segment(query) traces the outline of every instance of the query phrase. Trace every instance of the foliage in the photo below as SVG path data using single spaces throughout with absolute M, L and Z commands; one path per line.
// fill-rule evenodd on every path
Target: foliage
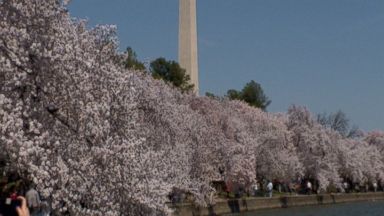
M 242 93 L 236 90 L 232 89 L 228 90 L 227 93 L 226 97 L 227 97 L 232 100 L 241 100 L 242 98 Z
M 229 99 L 234 100 L 242 100 L 249 104 L 251 106 L 259 108 L 265 111 L 268 106 L 269 106 L 271 102 L 265 94 L 260 84 L 252 80 L 250 82 L 246 84 L 242 90 L 243 91 L 239 91 L 232 89 L 228 90 L 226 95 Z
M 179 64 L 177 62 L 173 61 L 168 61 L 164 58 L 159 58 L 151 62 L 150 66 L 150 70 L 154 78 L 163 80 L 182 90 L 183 92 L 192 90 L 194 86 L 193 84 L 190 84 L 190 78 L 188 74 L 187 76 L 185 69 L 181 68 Z
M 220 100 L 221 98 L 221 97 L 214 94 L 210 92 L 206 92 L 205 95 L 205 96 L 209 98 L 214 99 Z
M 124 57 L 123 63 L 125 67 L 125 68 L 129 69 L 134 70 L 144 71 L 146 69 L 144 63 L 140 62 L 137 58 L 137 55 L 135 51 L 130 47 L 129 46 L 126 50 Z

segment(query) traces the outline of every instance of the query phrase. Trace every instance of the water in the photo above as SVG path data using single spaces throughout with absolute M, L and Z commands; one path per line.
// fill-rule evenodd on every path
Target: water
M 262 210 L 254 212 L 239 214 L 235 215 L 248 216 L 384 216 L 384 201 L 374 201 L 372 202 L 346 203 L 342 204 L 322 205 L 310 206 L 298 207 L 294 207 L 283 209 L 278 209 Z

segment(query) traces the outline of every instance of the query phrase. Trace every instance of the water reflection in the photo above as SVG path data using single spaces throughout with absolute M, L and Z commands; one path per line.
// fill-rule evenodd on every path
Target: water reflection
M 225 216 L 229 216 L 283 216 L 384 216 L 384 201 L 375 201 L 373 202 L 368 202 L 350 203 L 342 204 L 324 205 L 312 206 L 298 207 L 294 207 L 282 209 L 278 209 L 262 210 L 250 213 L 234 214 L 229 214 Z

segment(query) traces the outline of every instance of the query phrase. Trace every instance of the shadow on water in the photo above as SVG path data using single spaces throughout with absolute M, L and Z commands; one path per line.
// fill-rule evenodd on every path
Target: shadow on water
M 317 200 L 318 204 L 323 204 L 324 196 L 322 195 L 317 195 Z M 334 199 L 334 195 L 333 198 L 333 203 L 335 200 Z
M 334 194 L 329 195 L 331 196 L 333 203 L 336 203 L 335 196 Z
M 211 204 L 208 208 L 208 212 L 209 216 L 217 216 L 217 214 L 216 214 L 212 205 Z
M 240 209 L 239 200 L 235 199 L 230 199 L 232 200 L 228 200 L 228 206 L 230 207 L 231 211 L 231 213 L 240 213 Z
M 288 198 L 286 197 L 281 197 L 280 200 L 282 209 L 283 208 L 287 208 L 288 206 Z

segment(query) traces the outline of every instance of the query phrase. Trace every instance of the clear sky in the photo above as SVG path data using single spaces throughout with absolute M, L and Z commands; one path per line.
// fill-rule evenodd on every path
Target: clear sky
M 291 104 L 305 105 L 314 113 L 344 111 L 354 124 L 365 130 L 384 129 L 384 0 L 197 0 L 200 95 L 208 91 L 223 96 L 228 89 L 240 89 L 251 80 L 259 82 L 272 102 L 267 111 L 285 112 Z M 90 26 L 97 24 L 117 24 L 121 50 L 130 45 L 138 55 L 139 59 L 147 61 L 161 56 L 168 59 L 177 60 L 178 32 L 178 0 L 73 0 L 69 7 L 71 15 L 89 19 Z

